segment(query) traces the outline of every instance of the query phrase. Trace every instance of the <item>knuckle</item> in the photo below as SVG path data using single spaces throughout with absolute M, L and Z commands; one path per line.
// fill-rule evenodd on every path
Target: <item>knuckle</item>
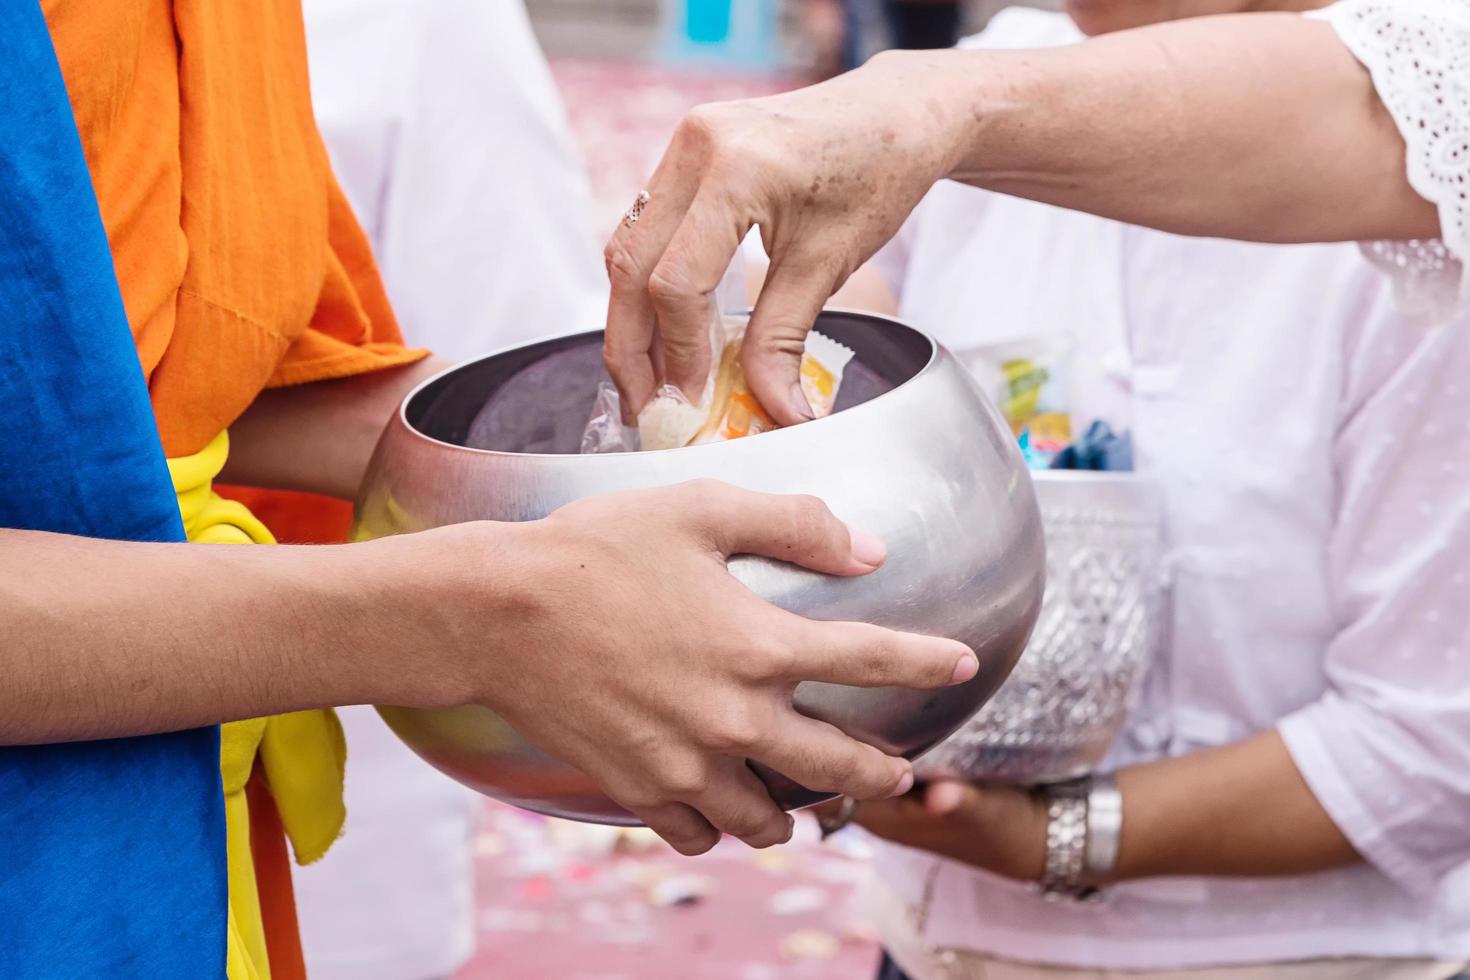
M 875 53 L 868 60 L 875 65 L 887 65 L 897 60 L 901 60 L 903 52 L 886 49 Z
M 709 769 L 700 762 L 692 760 L 686 763 L 669 767 L 662 779 L 663 786 L 671 798 L 682 801 L 701 796 L 707 792 L 711 784 Z
M 756 750 L 762 742 L 765 727 L 756 713 L 743 706 L 726 708 L 712 723 L 707 736 L 709 748 L 722 754 L 733 755 L 744 755 Z
M 725 831 L 731 835 L 742 839 L 766 837 L 774 828 L 769 814 L 756 810 L 747 810 L 732 814 L 726 822 Z
M 767 684 L 788 678 L 797 669 L 799 656 L 791 646 L 777 639 L 765 636 L 753 638 L 747 645 L 746 654 L 740 662 L 745 679 L 755 684 Z
M 860 745 L 835 764 L 834 780 L 842 786 L 846 795 L 864 799 L 886 795 L 897 782 L 883 754 L 866 745 Z
M 704 832 L 692 836 L 669 840 L 670 845 L 685 856 L 692 857 L 707 853 L 718 841 L 718 834 Z
M 667 800 L 665 795 L 650 787 L 636 787 L 622 791 L 608 794 L 620 805 L 633 812 L 648 811 L 665 804 Z M 646 816 L 644 822 L 650 822 Z
M 750 353 L 759 358 L 774 359 L 784 357 L 800 357 L 805 351 L 806 326 L 796 319 L 783 316 L 767 319 L 764 330 L 748 334 L 746 342 L 750 348 Z
M 686 481 L 676 486 L 676 491 L 681 495 L 689 498 L 695 502 L 705 502 L 725 498 L 730 489 L 729 485 L 710 477 L 702 477 Z
M 609 374 L 615 377 L 624 366 L 625 352 L 610 344 L 605 344 L 602 354 L 602 360 L 604 368 Z
M 639 277 L 640 265 L 630 250 L 624 236 L 620 233 L 614 235 L 606 244 L 603 255 L 605 267 L 611 284 L 616 288 L 626 288 L 636 283 Z
M 831 785 L 861 791 L 866 789 L 865 771 L 861 763 L 861 755 L 857 750 L 839 754 L 830 759 L 825 767 L 828 780 Z
M 788 532 L 792 540 L 806 547 L 811 547 L 824 543 L 833 529 L 834 519 L 826 504 L 817 497 L 808 495 L 799 495 L 788 498 L 787 509 Z
M 872 673 L 880 676 L 890 674 L 894 665 L 902 663 L 909 659 L 899 648 L 896 635 L 890 631 L 880 627 L 864 625 L 862 640 L 863 644 L 862 660 L 866 668 Z
M 718 144 L 723 125 L 723 112 L 718 103 L 704 103 L 691 108 L 681 120 L 675 130 L 674 139 L 680 146 L 708 149 Z
M 706 524 L 714 521 L 731 506 L 733 490 L 730 486 L 712 478 L 700 478 L 678 484 L 670 488 L 670 494 L 678 511 L 698 524 Z
M 687 273 L 681 264 L 670 258 L 660 260 L 648 277 L 647 292 L 657 306 L 668 306 L 687 302 L 692 298 L 696 297 L 700 294 L 693 286 Z

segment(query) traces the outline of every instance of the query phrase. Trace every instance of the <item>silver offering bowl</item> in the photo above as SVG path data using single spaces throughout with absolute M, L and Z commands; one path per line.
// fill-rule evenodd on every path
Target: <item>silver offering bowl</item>
M 815 328 L 853 350 L 831 417 L 736 441 L 645 453 L 577 455 L 602 372 L 600 332 L 569 336 L 498 352 L 446 371 L 411 392 L 379 442 L 356 507 L 355 541 L 473 520 L 524 521 L 540 519 L 567 503 L 598 493 L 713 478 L 761 492 L 816 494 L 841 518 L 886 540 L 890 556 L 881 570 L 862 578 L 836 579 L 751 555 L 732 558 L 729 569 L 746 586 L 781 608 L 821 620 L 856 620 L 961 640 L 977 652 L 980 672 L 967 683 L 939 690 L 861 689 L 808 681 L 795 689 L 795 707 L 889 753 L 914 758 L 956 730 L 999 688 L 1020 656 L 1040 609 L 1045 570 L 1042 526 L 1030 478 L 1009 428 L 956 359 L 931 338 L 892 319 L 832 310 L 821 314 Z M 541 813 L 592 822 L 634 824 L 634 818 L 602 794 L 592 779 L 527 743 L 502 718 L 481 705 L 430 711 L 381 705 L 385 721 L 420 756 L 450 776 L 492 797 Z M 757 769 L 779 803 L 790 810 L 828 799 L 770 771 Z

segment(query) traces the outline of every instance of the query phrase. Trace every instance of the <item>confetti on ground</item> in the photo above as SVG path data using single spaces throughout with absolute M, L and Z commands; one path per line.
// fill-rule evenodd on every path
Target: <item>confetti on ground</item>
M 782 955 L 790 959 L 815 959 L 828 960 L 834 958 L 841 948 L 841 943 L 835 935 L 819 930 L 807 929 L 794 932 L 786 936 L 781 943 Z
M 767 905 L 771 913 L 782 916 L 799 915 L 817 911 L 825 907 L 830 900 L 830 894 L 827 889 L 815 886 L 798 886 L 781 890 L 770 897 Z
M 559 822 L 488 802 L 477 846 L 478 953 L 456 980 L 724 980 L 866 980 L 875 973 L 876 942 L 853 905 L 853 882 L 862 867 L 860 848 L 819 842 L 813 822 L 803 817 L 791 845 L 759 852 L 727 839 L 700 858 L 684 858 L 660 842 L 635 847 L 584 846 L 594 835 L 569 834 Z

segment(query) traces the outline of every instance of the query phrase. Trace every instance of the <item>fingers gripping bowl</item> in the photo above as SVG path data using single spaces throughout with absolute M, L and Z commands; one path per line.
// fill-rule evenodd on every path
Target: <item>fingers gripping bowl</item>
M 796 708 L 892 754 L 916 757 L 958 728 L 990 698 L 1018 660 L 1038 615 L 1046 569 L 1041 524 L 1032 485 L 1010 431 L 959 363 L 926 336 L 891 319 L 829 310 L 818 319 L 818 330 L 854 350 L 833 416 L 815 422 L 735 441 L 648 453 L 577 455 L 579 443 L 603 373 L 600 332 L 550 340 L 490 355 L 447 371 L 412 391 L 378 444 L 358 502 L 352 538 L 365 540 L 471 520 L 537 520 L 572 501 L 595 494 L 712 478 L 761 492 L 815 494 L 846 522 L 884 537 L 890 557 L 879 571 L 858 579 L 832 579 L 782 563 L 745 556 L 730 560 L 731 572 L 762 598 L 812 619 L 861 621 L 961 640 L 975 651 L 981 667 L 970 682 L 940 690 L 862 689 L 807 681 L 795 689 Z M 388 725 L 423 759 L 479 792 L 531 810 L 573 819 L 628 824 L 636 822 L 584 774 L 533 747 L 488 707 L 425 710 L 379 706 Z M 776 799 L 787 810 L 827 799 L 771 771 L 761 772 Z

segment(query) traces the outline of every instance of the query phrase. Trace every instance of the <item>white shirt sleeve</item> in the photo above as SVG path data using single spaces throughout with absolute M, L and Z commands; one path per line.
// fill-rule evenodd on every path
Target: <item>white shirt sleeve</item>
M 1278 727 L 1296 763 L 1322 805 L 1364 858 L 1412 893 L 1430 893 L 1455 868 L 1470 862 L 1470 625 L 1470 379 L 1470 314 L 1433 326 L 1419 319 L 1380 316 L 1375 326 L 1350 340 L 1342 426 L 1334 439 L 1333 460 L 1338 476 L 1337 507 L 1327 555 L 1329 583 L 1339 628 L 1325 652 L 1324 665 L 1330 687 L 1324 697 L 1283 719 Z
M 1470 156 L 1470 5 L 1463 0 L 1344 0 L 1310 15 L 1329 21 L 1349 49 L 1370 72 L 1374 86 L 1407 144 L 1407 173 L 1411 187 L 1438 208 L 1443 239 L 1437 241 L 1379 242 L 1364 245 L 1369 258 L 1392 273 L 1403 306 L 1415 311 L 1451 309 L 1470 300 Z

